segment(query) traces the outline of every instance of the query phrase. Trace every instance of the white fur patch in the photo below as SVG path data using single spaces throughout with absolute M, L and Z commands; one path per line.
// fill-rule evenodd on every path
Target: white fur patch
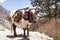
M 34 13 L 33 14 L 35 13 L 35 9 L 33 9 L 30 11 Z
M 11 11 L 10 16 L 12 17 L 17 10 L 18 9 Z
M 24 13 L 26 11 L 23 10 L 21 10 L 24 15 Z

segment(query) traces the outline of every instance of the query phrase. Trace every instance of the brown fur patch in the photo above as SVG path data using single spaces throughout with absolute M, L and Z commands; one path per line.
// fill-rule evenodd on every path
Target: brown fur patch
M 14 21 L 17 22 L 19 22 L 22 18 L 22 11 L 18 10 L 14 13 L 18 15 L 14 17 Z

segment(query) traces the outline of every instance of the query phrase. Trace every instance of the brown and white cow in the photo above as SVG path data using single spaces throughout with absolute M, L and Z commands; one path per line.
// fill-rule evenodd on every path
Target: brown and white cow
M 24 32 L 24 37 L 25 35 L 25 30 L 27 30 L 27 36 L 29 36 L 29 28 L 31 24 L 36 22 L 36 13 L 37 15 L 36 9 L 32 8 L 32 9 L 27 8 L 29 9 L 19 9 L 14 12 L 12 12 L 10 16 L 11 16 L 12 23 L 14 34 L 15 37 L 16 35 L 16 27 L 18 26 L 22 28 L 23 28 Z

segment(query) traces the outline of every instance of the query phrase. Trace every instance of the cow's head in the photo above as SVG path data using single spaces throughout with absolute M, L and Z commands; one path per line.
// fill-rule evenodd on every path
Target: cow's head
M 32 22 L 36 22 L 37 20 L 37 16 L 36 16 L 38 12 L 37 12 L 36 8 L 33 8 L 29 10 L 29 21 Z

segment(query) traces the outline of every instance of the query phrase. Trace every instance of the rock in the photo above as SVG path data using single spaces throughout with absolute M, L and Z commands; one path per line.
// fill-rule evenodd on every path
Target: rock
M 0 27 L 0 31 L 5 31 L 5 30 L 1 24 Z

